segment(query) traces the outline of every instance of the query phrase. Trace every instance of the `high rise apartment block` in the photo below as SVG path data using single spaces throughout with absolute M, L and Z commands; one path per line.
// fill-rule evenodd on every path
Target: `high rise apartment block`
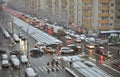
M 103 30 L 120 30 L 120 0 L 21 0 L 26 3 L 24 3 L 26 7 L 25 7 L 27 12 L 33 14 L 37 15 L 35 16 L 40 16 L 41 11 L 45 11 L 43 13 L 47 14 L 45 16 L 45 17 L 50 19 L 51 21 L 56 22 L 63 23 L 69 26 L 70 25 L 73 23 L 74 23 L 78 26 L 76 27 L 82 27 L 88 30 L 102 31 Z M 17 1 L 20 2 L 20 0 L 11 0 L 14 1 L 17 5 Z M 43 15 L 42 13 L 41 15 Z

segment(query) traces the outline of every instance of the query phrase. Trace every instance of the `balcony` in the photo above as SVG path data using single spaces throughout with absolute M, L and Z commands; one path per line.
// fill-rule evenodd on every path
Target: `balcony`
M 116 6 L 116 8 L 114 9 L 120 10 L 120 6 Z
M 120 25 L 118 26 L 114 26 L 114 29 L 119 30 L 120 30 Z
M 102 13 L 104 14 L 99 14 L 99 16 L 110 16 L 110 14 L 106 13 Z
M 91 26 L 89 25 L 84 25 L 82 26 L 86 29 L 91 29 Z
M 116 19 L 115 21 L 116 23 L 120 23 L 120 19 Z
M 120 0 L 116 0 L 116 2 L 120 2 Z
M 109 0 L 99 0 L 99 2 L 104 3 L 109 3 L 111 1 Z
M 82 9 L 92 9 L 92 7 L 90 6 L 82 6 Z
M 82 15 L 85 16 L 92 16 L 92 13 L 90 13 L 82 12 Z
M 93 20 L 89 19 L 83 19 L 83 22 L 91 22 Z
M 109 10 L 109 7 L 105 6 L 101 6 L 100 8 L 99 6 L 99 10 Z
M 99 20 L 99 22 L 100 24 L 109 23 L 109 20 Z
M 120 13 L 115 13 L 115 16 L 120 16 Z
M 92 0 L 82 0 L 82 2 L 88 3 L 86 2 L 91 3 L 92 3 Z
M 98 28 L 97 26 L 98 30 L 101 30 L 99 31 L 104 30 L 109 30 L 111 28 L 108 26 L 98 26 Z

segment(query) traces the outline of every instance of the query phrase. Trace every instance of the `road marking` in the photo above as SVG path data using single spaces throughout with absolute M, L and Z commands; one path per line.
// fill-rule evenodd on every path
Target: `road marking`
M 15 77 L 18 77 L 18 75 L 15 75 Z
M 120 72 L 119 71 L 105 64 L 102 64 L 102 65 L 107 67 L 113 70 L 114 71 L 118 72 L 119 74 Z
M 12 77 L 11 73 L 9 76 L 10 77 Z
M 44 72 L 43 71 L 43 69 L 39 66 L 40 71 Z
M 38 73 L 39 71 L 39 70 L 36 66 L 35 69 Z
M 88 58 L 94 61 L 95 61 L 97 60 L 91 57 Z
M 46 71 L 47 71 L 46 67 L 44 66 L 41 67 Z
M 0 71 L 2 69 L 1 65 L 0 67 Z

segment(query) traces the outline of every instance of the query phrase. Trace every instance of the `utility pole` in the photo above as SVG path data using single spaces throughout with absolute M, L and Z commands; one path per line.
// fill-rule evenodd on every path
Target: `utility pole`
M 27 27 L 27 52 L 28 62 L 29 64 L 29 34 L 28 36 L 29 29 Z

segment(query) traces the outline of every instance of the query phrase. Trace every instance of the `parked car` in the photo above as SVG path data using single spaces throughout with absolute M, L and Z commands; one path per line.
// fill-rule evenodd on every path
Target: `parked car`
M 16 50 L 12 51 L 11 50 L 10 55 L 20 55 L 20 51 Z
M 28 63 L 28 59 L 26 55 L 22 55 L 21 57 L 21 61 L 23 64 L 27 64 Z
M 20 62 L 18 58 L 14 58 L 13 60 L 12 58 L 12 67 L 16 68 L 20 68 Z
M 29 67 L 25 69 L 25 77 L 38 77 L 38 75 L 32 67 Z
M 74 51 L 75 50 L 68 48 L 70 47 L 61 47 L 61 52 L 62 54 L 67 53 L 73 53 Z
M 10 65 L 8 60 L 2 60 L 2 68 L 9 68 L 9 64 Z
M 8 60 L 8 55 L 6 54 L 2 54 L 1 59 L 2 60 Z
M 0 56 L 2 54 L 6 54 L 6 51 L 4 50 L 0 50 Z

